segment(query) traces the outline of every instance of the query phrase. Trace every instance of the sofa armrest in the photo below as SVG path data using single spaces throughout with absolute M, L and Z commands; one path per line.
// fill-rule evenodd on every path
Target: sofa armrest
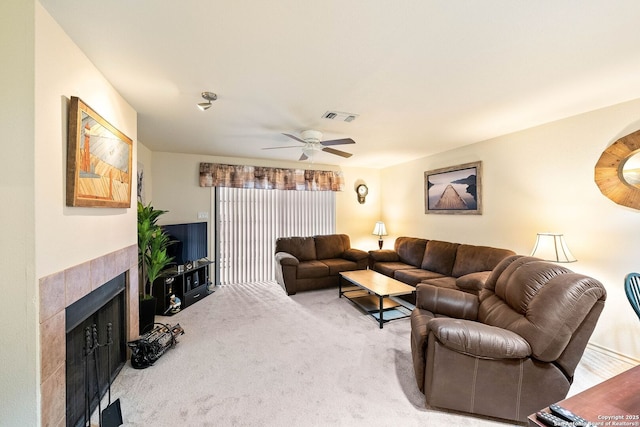
M 421 283 L 416 286 L 416 307 L 429 311 L 437 315 L 442 315 L 461 319 L 476 320 L 478 312 L 479 300 L 477 296 L 463 291 L 435 286 L 424 283 Z
M 294 256 L 286 252 L 279 252 L 275 254 L 275 258 L 277 262 L 281 265 L 289 265 L 296 266 L 299 264 L 299 260 Z
M 486 281 L 490 275 L 492 271 L 482 271 L 468 274 L 457 278 L 456 281 L 456 286 L 461 289 L 469 290 L 474 291 L 479 291 L 483 288 Z
M 277 263 L 275 271 L 276 281 L 281 285 L 288 295 L 294 295 L 297 291 L 297 278 L 296 280 L 298 266 L 300 262 L 296 257 L 289 253 L 285 252 L 276 252 L 275 257 Z
M 351 261 L 356 262 L 367 259 L 370 255 L 368 253 L 362 250 L 354 248 L 351 248 L 346 250 L 343 254 L 343 258 Z
M 395 262 L 399 261 L 399 256 L 395 251 L 391 250 L 369 250 L 369 255 L 374 262 Z
M 497 359 L 521 359 L 531 355 L 531 348 L 528 342 L 519 335 L 509 330 L 496 327 L 473 321 L 447 318 L 434 318 L 427 324 L 428 328 L 442 345 L 454 351 L 475 357 Z

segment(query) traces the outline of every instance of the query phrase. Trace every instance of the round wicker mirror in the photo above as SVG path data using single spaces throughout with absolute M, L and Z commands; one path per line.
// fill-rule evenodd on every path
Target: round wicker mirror
M 640 210 L 640 130 L 619 139 L 603 152 L 595 167 L 595 181 L 603 195 L 618 204 Z
M 636 152 L 628 157 L 622 166 L 622 177 L 625 182 L 630 185 L 636 188 L 640 189 L 640 152 Z

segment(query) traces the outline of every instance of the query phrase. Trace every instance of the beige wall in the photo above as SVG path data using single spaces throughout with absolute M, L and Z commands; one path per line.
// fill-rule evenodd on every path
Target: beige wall
M 2 217 L 3 228 L 0 249 L 0 261 L 3 273 L 2 288 L 3 307 L 0 313 L 3 329 L 0 338 L 0 425 L 36 425 L 38 409 L 37 346 L 37 327 L 35 259 L 34 202 L 35 187 L 33 159 L 35 155 L 34 142 L 34 59 L 35 41 L 34 2 L 19 0 L 0 1 L 0 55 L 3 59 L 0 69 L 0 133 L 2 137 L 3 161 L 0 170 L 0 198 L 2 202 Z
M 349 234 L 352 246 L 363 250 L 378 249 L 378 237 L 371 235 L 376 221 L 381 220 L 381 210 L 382 196 L 380 184 L 380 169 L 352 168 L 344 167 L 343 171 L 346 183 L 344 191 L 337 194 L 337 233 Z M 366 184 L 369 190 L 364 204 L 360 204 L 357 200 L 355 189 L 360 182 Z M 383 248 L 390 248 L 388 242 Z
M 37 260 L 36 269 L 38 278 L 137 243 L 136 232 L 136 208 L 120 209 L 66 207 L 66 160 L 68 101 L 71 96 L 79 97 L 106 120 L 134 141 L 132 166 L 135 178 L 136 162 L 137 114 L 124 100 L 42 7 L 38 4 L 36 18 L 36 155 L 36 256 Z M 132 184 L 132 198 L 135 202 L 136 193 L 134 177 Z
M 640 360 L 640 323 L 627 302 L 623 288 L 623 279 L 628 272 L 640 270 L 635 234 L 640 228 L 640 212 L 620 206 L 603 197 L 594 182 L 594 167 L 602 151 L 622 136 L 640 128 L 640 99 L 465 147 L 382 170 L 383 218 L 394 237 L 405 235 L 510 248 L 521 254 L 530 254 L 537 232 L 552 231 L 564 233 L 570 248 L 578 262 L 568 265 L 572 270 L 590 275 L 602 281 L 609 292 L 606 306 L 593 337 L 592 342 Z M 483 216 L 424 214 L 423 180 L 425 171 L 479 160 L 483 161 Z
M 161 224 L 203 221 L 197 217 L 199 212 L 207 212 L 209 222 L 212 217 L 211 210 L 211 192 L 209 188 L 203 188 L 199 186 L 199 162 L 208 162 L 209 157 L 204 156 L 158 152 L 152 152 L 150 173 L 153 184 L 153 193 L 147 192 L 147 202 L 151 202 L 156 209 L 168 210 L 169 212 L 161 217 L 159 221 Z M 145 162 L 144 167 L 148 178 L 148 166 Z
M 0 73 L 3 96 L 0 118 L 5 159 L 3 164 L 0 191 L 5 209 L 2 214 L 5 227 L 1 249 L 5 276 L 3 280 L 3 299 L 9 302 L 0 311 L 4 325 L 8 325 L 0 336 L 2 359 L 0 370 L 0 425 L 40 425 L 40 377 L 38 308 L 39 304 L 38 279 L 105 254 L 136 244 L 136 211 L 132 209 L 109 209 L 71 208 L 65 206 L 66 132 L 68 98 L 73 95 L 80 97 L 115 126 L 135 141 L 137 136 L 137 113 L 125 102 L 36 0 L 10 0 L 0 2 L 0 51 L 4 60 Z

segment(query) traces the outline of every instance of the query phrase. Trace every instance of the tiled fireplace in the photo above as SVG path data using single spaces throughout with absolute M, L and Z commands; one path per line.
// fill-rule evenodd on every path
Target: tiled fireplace
M 42 400 L 41 405 L 42 426 L 65 427 L 66 383 L 65 360 L 66 356 L 65 311 L 67 307 L 122 273 L 126 274 L 126 283 L 125 298 L 126 302 L 125 315 L 127 319 L 127 340 L 132 340 L 138 337 L 138 294 L 137 245 L 133 245 L 39 279 L 40 304 L 40 329 L 41 391 Z

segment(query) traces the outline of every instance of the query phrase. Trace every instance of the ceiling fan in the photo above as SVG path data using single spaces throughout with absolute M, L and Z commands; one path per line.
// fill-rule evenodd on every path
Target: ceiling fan
M 351 153 L 346 152 L 329 147 L 336 145 L 352 144 L 356 143 L 353 139 L 349 138 L 338 139 L 322 141 L 322 133 L 314 130 L 308 130 L 301 132 L 300 138 L 294 135 L 286 133 L 282 134 L 304 144 L 302 147 L 302 154 L 299 160 L 302 161 L 309 159 L 313 159 L 314 154 L 319 151 L 323 151 L 332 154 L 347 158 L 352 157 Z M 275 147 L 263 148 L 266 149 L 297 148 L 300 148 L 299 144 L 294 146 Z

